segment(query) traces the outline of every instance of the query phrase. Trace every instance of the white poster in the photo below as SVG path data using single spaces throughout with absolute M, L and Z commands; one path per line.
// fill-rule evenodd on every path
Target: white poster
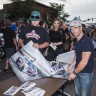
M 66 66 L 67 66 L 67 68 L 70 63 L 67 62 L 66 64 L 65 61 L 59 61 L 59 56 L 57 60 L 57 61 L 48 62 L 43 56 L 38 49 L 37 49 L 32 46 L 33 44 L 33 43 L 31 40 L 30 42 L 26 44 L 26 45 L 13 55 L 10 59 L 10 63 L 13 70 L 18 77 L 22 82 L 27 81 L 33 80 L 46 77 L 55 77 L 62 78 L 60 77 L 64 78 L 65 71 L 65 67 L 63 66 Z M 67 56 L 66 61 L 68 58 Z

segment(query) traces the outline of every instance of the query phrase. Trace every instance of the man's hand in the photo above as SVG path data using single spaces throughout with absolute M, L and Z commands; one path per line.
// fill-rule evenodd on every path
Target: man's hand
M 38 43 L 34 43 L 33 46 L 35 48 L 39 49 L 39 44 Z
M 76 76 L 74 73 L 71 73 L 68 78 L 68 80 L 74 80 Z
M 17 52 L 19 48 L 16 46 L 16 50 Z
M 71 73 L 72 67 L 73 66 L 69 66 L 66 70 L 67 73 Z

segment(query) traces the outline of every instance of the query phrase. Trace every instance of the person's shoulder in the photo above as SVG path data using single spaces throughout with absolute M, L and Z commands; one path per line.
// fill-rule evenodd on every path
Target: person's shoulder
M 39 25 L 38 30 L 43 32 L 44 33 L 48 32 L 47 31 L 46 29 L 40 26 Z
M 11 25 L 11 29 L 12 28 L 16 27 L 16 25 Z
M 10 28 L 12 27 L 6 27 L 4 30 L 4 31 L 9 32 L 13 32 L 15 31 Z
M 21 32 L 23 29 L 23 31 L 32 27 L 31 24 L 29 24 L 21 28 Z
M 92 42 L 90 38 L 85 35 L 84 34 L 84 39 L 86 42 L 90 42 L 91 43 Z
M 12 30 L 16 31 L 17 30 L 16 25 L 11 25 Z
M 49 29 L 49 32 L 54 32 L 54 30 L 53 29 Z
M 47 30 L 41 26 L 37 27 L 42 30 Z
M 83 38 L 85 46 L 87 43 L 89 46 L 93 46 L 93 44 L 90 38 L 85 35 L 84 34 L 84 38 Z

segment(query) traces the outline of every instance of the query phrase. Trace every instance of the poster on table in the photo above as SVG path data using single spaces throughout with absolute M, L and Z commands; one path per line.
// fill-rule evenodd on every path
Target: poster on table
M 61 75 L 65 73 L 66 67 L 63 66 L 67 66 L 69 65 L 68 61 L 67 63 L 64 63 L 65 61 L 62 62 L 58 61 L 59 59 L 57 58 L 57 61 L 54 61 L 48 62 L 40 52 L 40 51 L 32 46 L 33 44 L 33 43 L 31 40 L 30 42 L 26 44 L 26 45 L 13 55 L 10 59 L 10 64 L 13 70 L 19 79 L 23 82 L 33 80 L 47 77 L 51 77 L 56 78 L 54 77 L 58 78 L 62 78 L 60 77 L 64 78 L 64 75 Z M 66 55 L 65 58 L 67 58 Z

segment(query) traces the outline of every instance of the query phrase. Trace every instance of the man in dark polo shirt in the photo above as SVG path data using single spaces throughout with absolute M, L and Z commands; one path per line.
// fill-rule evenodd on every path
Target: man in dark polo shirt
M 67 72 L 69 72 L 70 74 L 68 79 L 70 80 L 74 80 L 76 93 L 77 96 L 90 96 L 91 87 L 92 83 L 93 73 L 93 66 L 94 52 L 94 48 L 92 43 L 90 39 L 85 35 L 84 34 L 82 30 L 82 28 L 81 21 L 77 20 L 72 20 L 70 24 L 70 26 L 72 33 L 76 39 L 76 41 L 74 45 L 74 48 L 76 55 L 73 61 L 69 67 L 68 66 Z M 75 68 L 73 72 L 74 73 L 70 73 L 71 67 L 75 65 Z

